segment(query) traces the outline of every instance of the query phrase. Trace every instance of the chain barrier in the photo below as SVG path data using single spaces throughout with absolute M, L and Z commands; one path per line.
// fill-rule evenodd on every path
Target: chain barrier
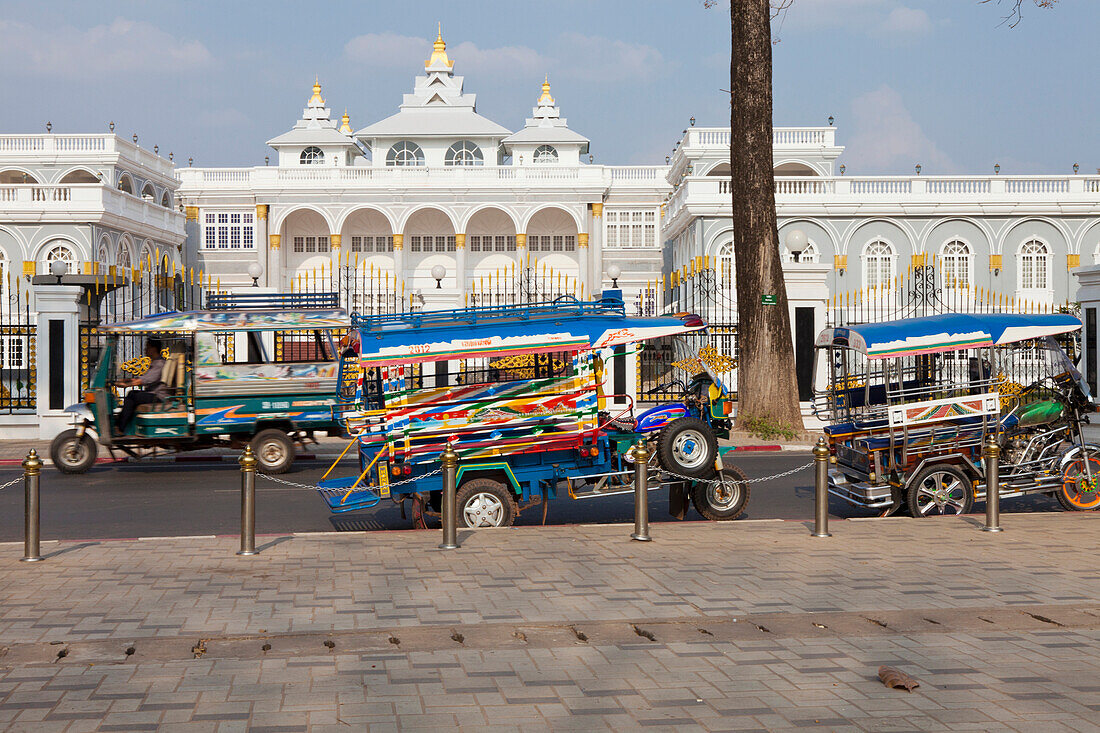
M 292 482 L 277 478 L 273 476 L 257 472 L 258 476 L 268 481 L 292 487 L 310 490 L 329 490 L 317 485 L 310 485 Z M 414 476 L 400 481 L 390 483 L 389 487 L 395 487 L 443 473 L 441 468 L 418 476 Z M 362 486 L 355 488 L 365 490 L 372 489 L 377 487 Z
M 0 490 L 5 489 L 17 483 L 22 481 L 25 475 L 21 474 L 20 475 L 4 484 L 0 485 Z
M 768 476 L 748 479 L 737 483 L 745 483 L 750 484 L 763 482 L 777 479 L 792 475 L 814 466 L 814 460 L 808 463 L 797 467 L 784 472 Z M 697 478 L 683 475 L 662 468 L 661 471 L 666 474 L 673 477 L 694 482 L 715 485 L 724 485 L 727 481 Z

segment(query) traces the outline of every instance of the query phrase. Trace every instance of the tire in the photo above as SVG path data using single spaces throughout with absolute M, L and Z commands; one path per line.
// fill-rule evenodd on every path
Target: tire
M 278 474 L 285 473 L 293 463 L 295 455 L 295 446 L 286 432 L 278 429 L 267 429 L 261 431 L 251 440 L 250 444 L 258 462 L 257 468 L 261 472 L 267 474 Z
M 510 488 L 501 482 L 486 478 L 477 478 L 464 483 L 458 490 L 456 498 L 458 526 L 466 528 L 491 527 L 506 527 L 514 524 L 518 509 L 514 496 Z
M 1100 454 L 1094 451 L 1090 451 L 1087 456 L 1089 469 L 1093 477 L 1092 485 L 1088 486 L 1088 481 L 1084 471 L 1085 460 L 1079 456 L 1067 464 L 1063 472 L 1063 484 L 1055 493 L 1058 502 L 1067 511 L 1090 511 L 1100 508 Z
M 910 483 L 906 492 L 906 502 L 913 517 L 923 517 L 937 515 L 960 515 L 970 513 L 973 507 L 974 497 L 971 479 L 960 469 L 954 465 L 941 464 L 925 467 Z
M 736 519 L 744 513 L 750 494 L 750 488 L 745 473 L 739 468 L 732 465 L 726 465 L 721 472 L 723 485 L 719 486 L 708 483 L 695 483 L 690 490 L 692 503 L 701 516 L 712 521 L 727 521 Z
M 706 478 L 714 475 L 716 458 L 718 453 L 717 439 L 708 424 L 696 418 L 687 417 L 676 419 L 663 428 L 658 438 L 658 459 L 661 466 L 671 473 L 692 478 Z
M 80 474 L 89 470 L 96 460 L 98 449 L 95 441 L 86 433 L 78 438 L 76 429 L 70 429 L 61 433 L 51 442 L 50 455 L 55 467 L 61 472 L 67 474 Z

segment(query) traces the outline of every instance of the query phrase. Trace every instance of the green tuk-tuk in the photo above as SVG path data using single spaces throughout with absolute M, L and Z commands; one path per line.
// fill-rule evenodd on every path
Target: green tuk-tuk
M 347 313 L 319 294 L 212 295 L 207 304 L 209 310 L 165 313 L 102 327 L 108 338 L 83 401 L 65 409 L 74 415 L 74 427 L 58 435 L 51 444 L 51 459 L 63 473 L 83 473 L 97 460 L 97 440 L 114 455 L 116 451 L 134 457 L 223 446 L 238 448 L 250 443 L 264 473 L 284 473 L 293 462 L 296 445 L 312 439 L 316 431 L 338 436 L 344 433 L 331 412 L 338 395 L 340 359 L 332 332 L 345 333 L 351 324 Z M 149 368 L 152 358 L 136 356 L 148 338 L 159 340 L 163 363 L 156 387 L 163 400 L 138 406 L 133 419 L 121 431 L 115 414 L 124 400 L 117 385 L 120 376 L 137 377 Z

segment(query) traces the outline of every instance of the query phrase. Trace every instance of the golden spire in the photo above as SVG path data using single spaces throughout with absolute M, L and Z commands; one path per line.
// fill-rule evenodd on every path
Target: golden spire
M 433 45 L 433 52 L 431 58 L 425 62 L 425 68 L 435 66 L 438 62 L 450 69 L 454 62 L 450 61 L 446 53 L 446 45 L 442 37 L 441 22 L 438 27 L 438 32 L 437 37 Z
M 319 77 L 315 77 L 315 82 L 313 86 L 313 93 L 311 97 L 308 101 L 309 105 L 317 104 L 324 107 L 325 102 L 320 94 L 321 90 L 321 85 L 319 81 Z
M 550 85 L 548 80 L 548 76 L 547 74 L 542 85 L 542 93 L 537 102 L 537 106 L 553 106 L 555 102 L 550 93 Z
M 341 125 L 338 131 L 344 134 L 351 135 L 353 131 L 350 126 L 350 117 L 346 109 L 341 119 Z

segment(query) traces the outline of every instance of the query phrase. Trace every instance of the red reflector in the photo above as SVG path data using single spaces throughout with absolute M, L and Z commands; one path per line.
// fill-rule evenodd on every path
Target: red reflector
M 411 473 L 411 467 L 405 464 L 404 469 L 404 474 L 406 475 L 410 475 Z

